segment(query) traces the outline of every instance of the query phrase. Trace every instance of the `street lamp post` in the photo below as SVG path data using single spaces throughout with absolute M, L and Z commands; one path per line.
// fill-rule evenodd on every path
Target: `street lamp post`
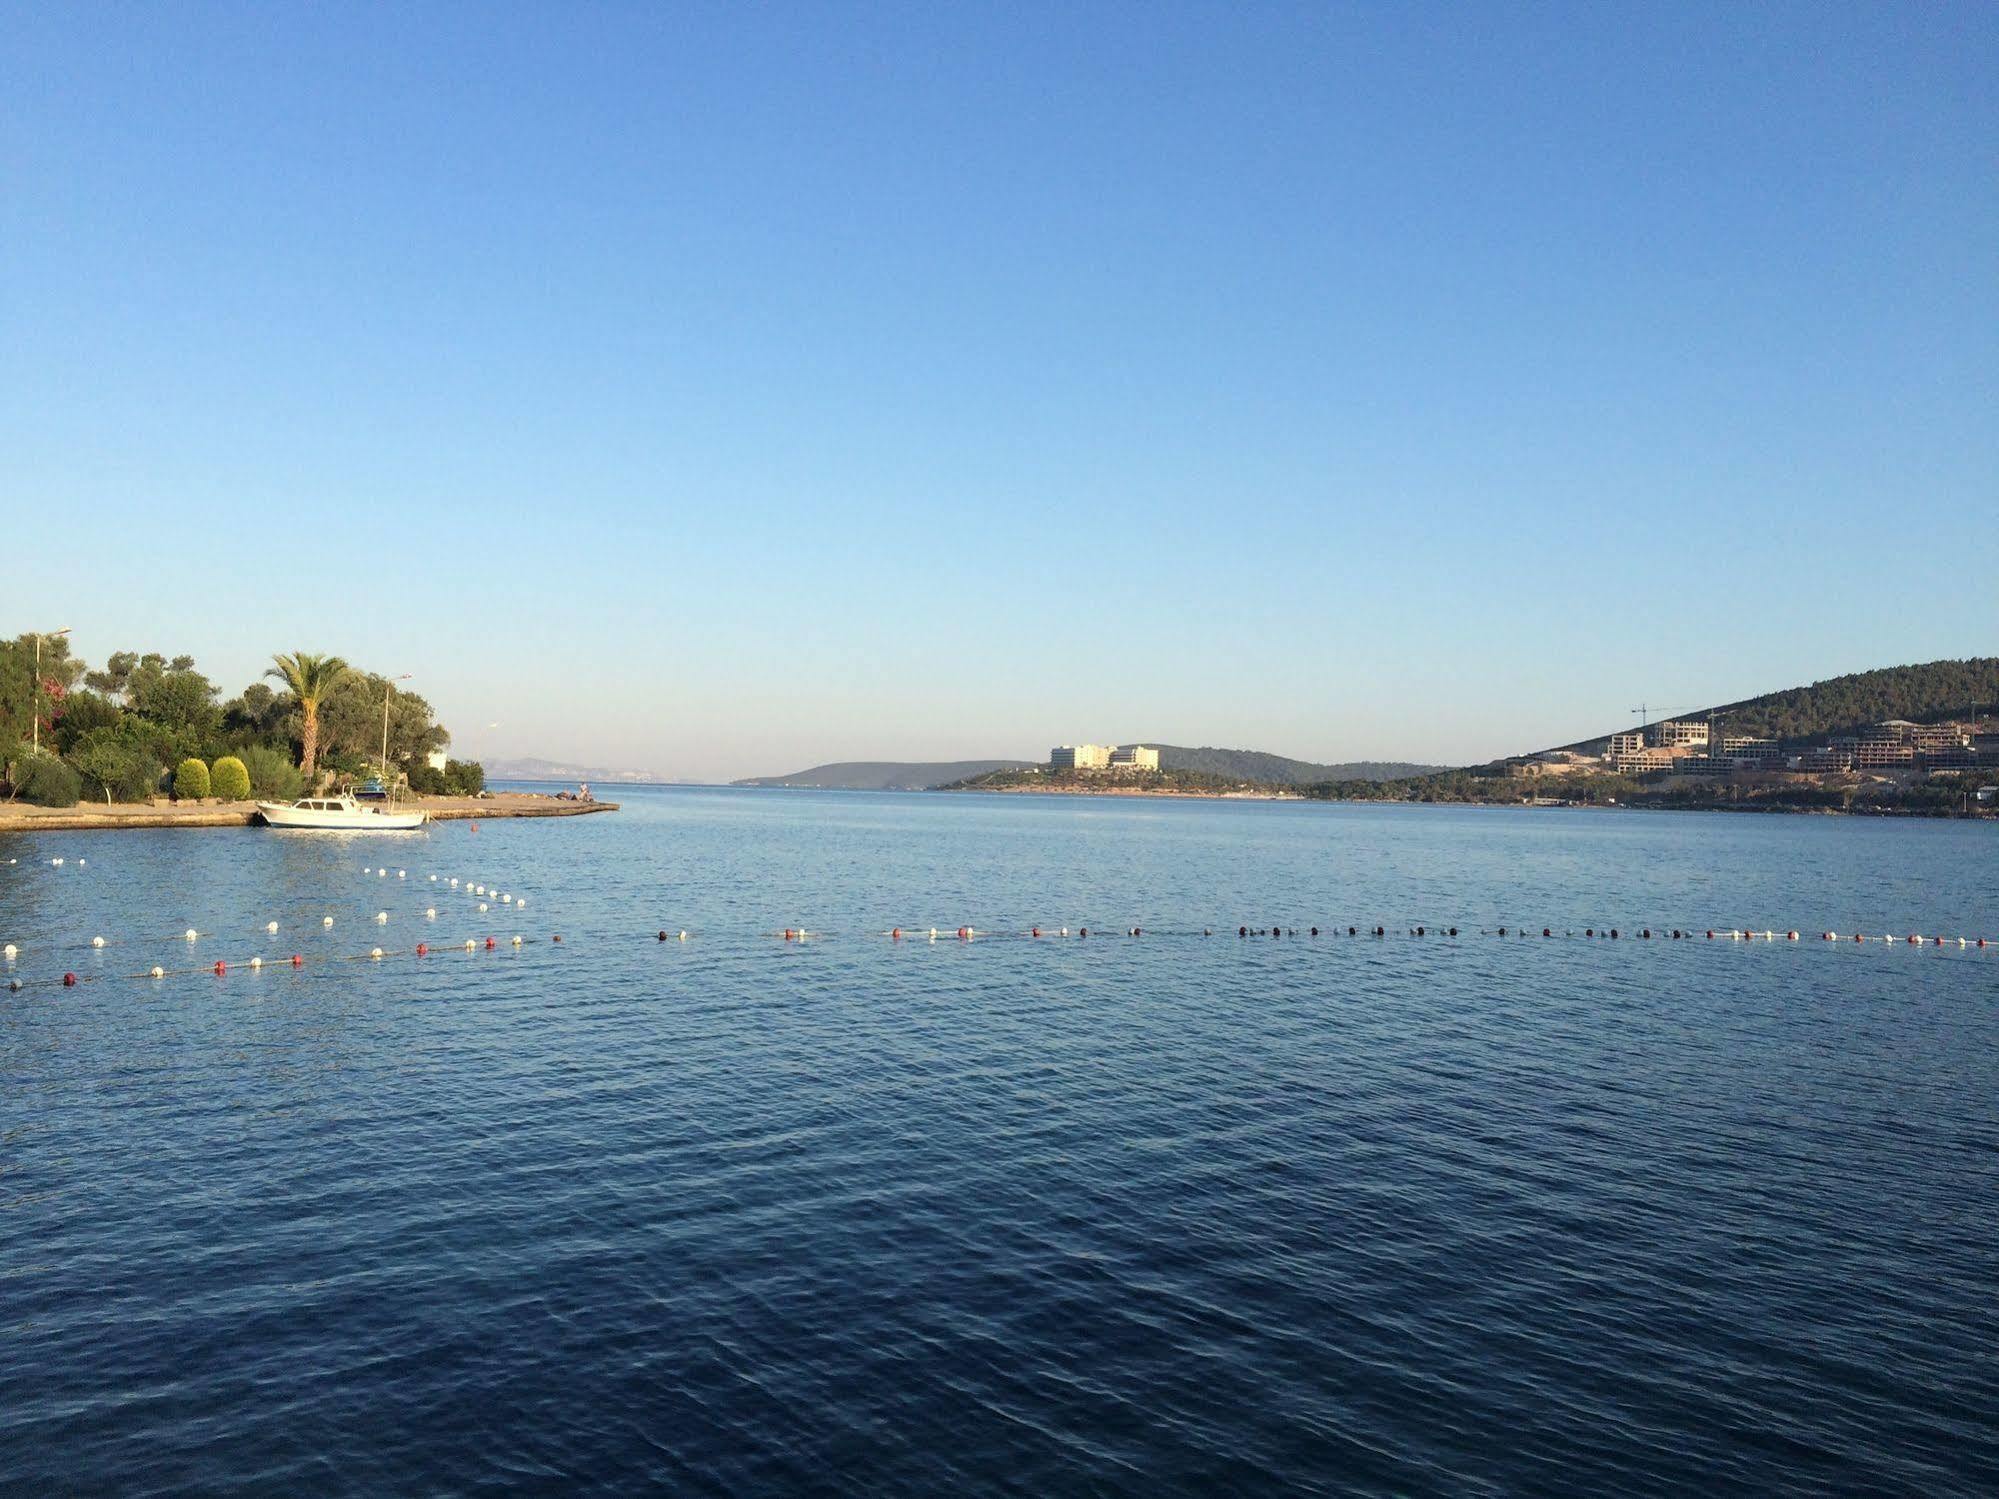
M 33 753 L 39 756 L 39 733 L 40 701 L 42 693 L 41 651 L 43 638 L 60 638 L 70 634 L 70 626 L 53 631 L 36 633 L 36 651 L 31 708 Z

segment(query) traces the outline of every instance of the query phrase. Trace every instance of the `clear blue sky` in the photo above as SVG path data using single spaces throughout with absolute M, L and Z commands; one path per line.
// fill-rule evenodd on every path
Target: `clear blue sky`
M 276 649 L 333 649 L 380 671 L 411 671 L 471 753 L 542 754 L 705 777 L 789 770 L 818 760 L 1032 754 L 1075 738 L 1234 744 L 1314 758 L 1483 758 L 1619 726 L 1640 700 L 1674 708 L 1882 664 L 1998 650 L 1999 7 L 1979 5 L 796 5 L 6 6 L 0 13 L 0 629 L 71 626 L 86 657 L 130 647 L 189 653 L 233 691 Z

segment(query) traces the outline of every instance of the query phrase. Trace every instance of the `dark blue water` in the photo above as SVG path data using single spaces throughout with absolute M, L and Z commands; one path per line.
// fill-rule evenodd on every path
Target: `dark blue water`
M 412 1492 L 661 1487 L 684 1493 L 1992 1493 L 1999 1476 L 1999 948 L 1631 940 L 1643 925 L 1999 935 L 1999 827 L 1827 819 L 692 791 L 626 793 L 618 815 L 353 842 L 221 830 L 0 837 L 0 930 L 26 988 L 0 997 L 0 1485 L 10 1492 Z M 888 927 L 1015 929 L 1091 925 L 1092 938 L 884 941 Z M 1375 924 L 1461 928 L 1460 938 L 1346 939 Z M 527 898 L 480 915 L 450 876 Z M 1299 938 L 1237 940 L 1238 923 L 1297 925 Z M 1621 940 L 1537 936 L 1617 925 Z

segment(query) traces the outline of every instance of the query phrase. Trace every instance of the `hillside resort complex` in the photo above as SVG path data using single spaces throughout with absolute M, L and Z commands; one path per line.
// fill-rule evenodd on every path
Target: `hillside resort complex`
M 1900 719 L 1875 723 L 1818 744 L 1788 746 L 1774 739 L 1724 735 L 1713 720 L 1667 719 L 1608 737 L 1604 754 L 1594 755 L 1573 749 L 1549 751 L 1515 767 L 1519 774 L 1561 774 L 1582 769 L 1605 769 L 1624 775 L 1742 776 L 1764 774 L 1813 775 L 1869 774 L 1914 779 L 1999 765 L 1999 735 L 1993 725 L 1976 720 L 1921 724 Z
M 1160 770 L 1158 749 L 1138 745 L 1119 747 L 1091 744 L 1058 746 L 1050 751 L 1049 766 L 1051 770 L 1111 775 Z

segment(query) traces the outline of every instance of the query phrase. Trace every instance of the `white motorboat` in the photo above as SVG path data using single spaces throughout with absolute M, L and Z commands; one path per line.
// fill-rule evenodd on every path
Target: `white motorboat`
M 373 833 L 413 831 L 428 822 L 428 813 L 421 810 L 397 810 L 385 805 L 362 805 L 349 795 L 341 794 L 302 798 L 290 804 L 259 802 L 257 808 L 267 826 L 282 829 Z

